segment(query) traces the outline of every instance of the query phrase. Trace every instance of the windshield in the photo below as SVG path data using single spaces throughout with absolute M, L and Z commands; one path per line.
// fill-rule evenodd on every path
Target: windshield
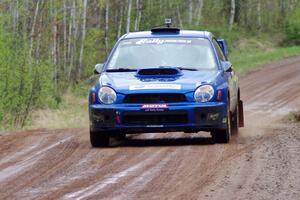
M 146 68 L 161 67 L 167 66 L 193 69 L 198 70 L 213 70 L 217 68 L 210 43 L 207 39 L 199 38 L 145 38 L 143 39 L 132 39 L 124 40 L 120 42 L 108 64 L 107 70 L 122 69 L 130 69 L 134 70 Z

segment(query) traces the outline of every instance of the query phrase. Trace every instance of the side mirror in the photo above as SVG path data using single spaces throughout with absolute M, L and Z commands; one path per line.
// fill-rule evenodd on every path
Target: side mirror
M 224 71 L 227 72 L 232 72 L 233 71 L 232 68 L 232 63 L 228 61 L 224 61 L 223 63 L 222 61 L 222 66 Z
M 96 64 L 95 67 L 94 74 L 101 74 L 104 64 Z
M 217 41 L 221 48 L 223 52 L 223 53 L 225 56 L 227 58 L 229 54 L 228 49 L 226 43 L 224 39 L 218 39 Z

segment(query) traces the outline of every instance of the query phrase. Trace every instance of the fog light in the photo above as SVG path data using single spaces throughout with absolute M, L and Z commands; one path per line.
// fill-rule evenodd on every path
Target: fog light
M 99 123 L 100 122 L 104 122 L 105 120 L 105 116 L 101 115 L 94 115 L 94 120 Z
M 217 120 L 219 117 L 219 113 L 209 113 L 208 116 L 209 119 L 213 121 Z
M 222 121 L 223 124 L 226 124 L 227 122 L 227 117 L 224 117 Z

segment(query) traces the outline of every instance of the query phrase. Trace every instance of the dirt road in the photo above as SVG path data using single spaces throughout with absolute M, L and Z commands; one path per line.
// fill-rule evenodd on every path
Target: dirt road
M 0 138 L 0 199 L 133 199 L 300 199 L 300 127 L 296 124 L 283 123 L 277 120 L 293 110 L 299 109 L 300 103 L 300 57 L 294 57 L 269 65 L 262 69 L 247 74 L 240 77 L 242 96 L 245 102 L 246 128 L 242 129 L 238 136 L 234 136 L 230 144 L 221 144 L 213 145 L 207 133 L 190 134 L 178 133 L 156 134 L 147 134 L 132 136 L 121 146 L 116 148 L 92 149 L 89 143 L 88 129 L 40 130 L 14 133 L 1 133 Z

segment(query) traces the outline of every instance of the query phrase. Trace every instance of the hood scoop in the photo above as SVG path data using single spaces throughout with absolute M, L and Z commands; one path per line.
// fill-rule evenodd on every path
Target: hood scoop
M 166 77 L 172 76 L 176 76 L 181 75 L 181 70 L 177 68 L 171 67 L 160 67 L 158 68 L 151 68 L 141 69 L 137 71 L 137 76 L 168 76 Z

